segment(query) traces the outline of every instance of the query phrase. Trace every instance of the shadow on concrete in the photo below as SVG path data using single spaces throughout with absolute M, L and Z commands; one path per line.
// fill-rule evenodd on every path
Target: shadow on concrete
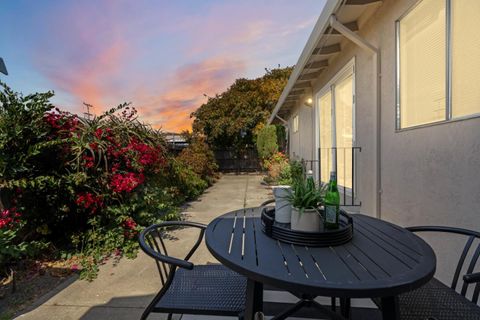
M 152 295 L 147 295 L 123 297 L 116 297 L 111 299 L 105 304 L 93 306 L 79 319 L 81 320 L 94 320 L 98 319 L 107 320 L 122 320 L 139 319 L 146 307 L 154 297 L 153 293 Z M 152 315 L 148 320 L 159 319 L 166 319 L 166 316 L 160 315 Z
M 113 298 L 105 304 L 91 307 L 79 320 L 94 320 L 98 319 L 113 320 L 139 319 L 144 310 L 154 295 L 141 295 L 143 296 L 119 297 Z M 365 308 L 361 307 L 352 307 L 351 312 L 351 318 L 358 320 L 381 320 L 381 315 L 378 309 Z M 292 306 L 292 303 L 264 301 L 264 311 L 267 318 L 279 313 Z M 327 315 L 315 309 L 306 308 L 300 310 L 294 315 L 295 319 L 328 319 Z M 150 320 L 162 320 L 167 319 L 167 315 L 163 314 L 151 313 L 148 318 Z M 201 316 L 202 320 L 213 320 L 236 319 L 232 317 Z M 175 314 L 174 319 L 181 319 L 187 320 L 194 319 L 200 319 L 200 316 L 195 316 L 185 315 L 185 317 Z
M 73 283 L 78 279 L 78 274 L 73 274 L 64 279 L 58 278 L 57 279 L 50 277 L 46 280 L 39 277 L 30 282 L 30 286 L 28 288 L 30 295 L 40 292 L 47 292 L 38 298 L 34 300 L 25 308 L 15 312 L 13 318 L 32 311 L 40 306 L 46 302 Z M 55 280 L 60 283 L 53 288 L 51 290 L 49 286 Z M 7 303 L 11 300 L 5 299 L 5 302 Z M 24 297 L 28 303 L 28 297 Z M 48 277 L 45 274 L 43 277 L 44 278 Z

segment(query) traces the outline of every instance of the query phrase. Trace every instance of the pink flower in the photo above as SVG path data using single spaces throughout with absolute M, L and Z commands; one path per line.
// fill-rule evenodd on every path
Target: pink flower
M 5 209 L 1 211 L 0 212 L 0 229 L 7 228 L 12 229 L 17 225 L 20 223 L 21 214 L 15 210 L 18 210 L 14 207 L 13 207 L 9 209 Z
M 103 130 L 100 128 L 96 129 L 96 130 L 94 134 L 96 137 L 96 138 L 101 139 L 103 134 Z
M 96 196 L 89 192 L 85 192 L 87 193 L 82 193 L 78 194 L 76 201 L 76 205 L 82 206 L 86 209 L 89 209 L 91 213 L 95 213 L 99 208 L 103 207 L 103 200 L 102 196 Z
M 113 191 L 119 193 L 124 191 L 128 193 L 144 182 L 144 175 L 140 173 L 141 174 L 136 174 L 131 172 L 124 174 L 113 174 L 110 185 L 112 187 Z

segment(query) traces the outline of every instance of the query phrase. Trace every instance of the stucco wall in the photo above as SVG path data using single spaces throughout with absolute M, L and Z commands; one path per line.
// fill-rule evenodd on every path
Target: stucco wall
M 417 0 L 386 0 L 378 10 L 360 30 L 358 34 L 380 49 L 382 58 L 381 135 L 381 218 L 404 226 L 417 225 L 448 225 L 480 230 L 480 118 L 440 124 L 398 132 L 395 131 L 395 21 L 414 4 Z M 362 203 L 361 211 L 374 216 L 375 200 L 374 178 L 375 168 L 375 120 L 376 110 L 374 84 L 374 61 L 372 55 L 346 40 L 342 47 L 342 52 L 331 62 L 330 66 L 313 85 L 314 96 L 348 61 L 355 57 L 356 62 L 355 79 L 356 92 L 355 129 L 356 145 L 362 147 L 357 164 L 357 176 L 359 185 L 358 198 Z M 458 246 L 464 243 L 448 238 L 429 238 L 439 258 L 438 275 L 443 281 L 449 281 L 452 274 L 451 268 L 458 258 Z M 292 149 L 296 148 L 296 141 L 292 141 Z M 314 140 L 310 146 L 313 152 Z
M 312 149 L 313 141 L 313 120 L 312 116 L 313 112 L 313 108 L 305 105 L 301 102 L 292 110 L 289 120 L 289 131 L 290 147 L 289 154 L 292 159 L 300 160 L 302 159 L 307 160 L 311 160 L 313 156 L 313 147 Z M 293 132 L 293 117 L 298 114 L 299 116 L 299 128 L 298 132 Z

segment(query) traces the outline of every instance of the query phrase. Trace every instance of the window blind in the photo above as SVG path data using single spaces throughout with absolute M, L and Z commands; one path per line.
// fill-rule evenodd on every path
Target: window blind
M 446 72 L 444 67 L 446 63 L 446 18 L 445 1 L 434 0 L 432 1 L 422 1 L 399 22 L 400 34 L 399 44 L 400 58 L 400 104 L 401 128 L 439 121 L 445 119 L 446 109 Z
M 454 118 L 472 114 L 480 113 L 480 35 L 478 30 L 478 26 L 480 15 L 480 0 L 456 0 L 451 2 L 452 16 L 451 14 L 452 28 L 451 36 L 452 42 L 452 115 Z
M 329 174 L 332 168 L 331 154 L 330 151 L 324 148 L 332 148 L 332 111 L 331 113 L 332 105 L 332 96 L 330 91 L 320 97 L 319 102 L 319 119 L 320 133 L 321 163 L 321 181 L 325 183 L 329 181 Z
M 347 160 L 351 159 L 351 148 L 353 145 L 353 130 L 352 126 L 353 122 L 353 76 L 350 75 L 335 86 L 335 113 L 336 131 L 337 163 L 337 178 L 340 185 L 350 188 L 352 187 L 352 178 L 351 174 L 352 170 L 352 162 Z

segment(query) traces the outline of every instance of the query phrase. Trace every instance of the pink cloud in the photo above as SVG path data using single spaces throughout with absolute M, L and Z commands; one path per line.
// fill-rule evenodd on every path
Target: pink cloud
M 176 131 L 190 129 L 191 125 L 190 114 L 206 101 L 205 95 L 212 96 L 221 92 L 240 75 L 245 71 L 245 62 L 240 60 L 233 60 L 226 57 L 216 57 L 183 66 L 177 69 L 175 73 L 169 78 L 168 87 L 159 96 L 140 94 L 135 96 L 135 104 L 139 110 L 142 118 L 153 124 L 154 127 L 161 127 L 165 130 L 170 131 Z
M 289 47 L 288 37 L 309 28 L 313 22 L 302 17 L 290 18 L 291 12 L 288 8 L 296 8 L 289 2 L 255 3 L 255 10 L 251 10 L 254 3 L 240 5 L 236 3 L 222 2 L 207 6 L 199 12 L 191 11 L 186 13 L 171 3 L 162 3 L 154 10 L 145 3 L 119 1 L 99 1 L 99 7 L 95 8 L 83 1 L 61 6 L 52 16 L 58 17 L 45 23 L 50 40 L 38 42 L 36 51 L 42 53 L 35 56 L 39 70 L 54 84 L 56 91 L 66 92 L 76 104 L 68 109 L 79 113 L 84 112 L 82 102 L 93 104 L 97 114 L 124 101 L 131 101 L 139 110 L 141 118 L 154 126 L 174 131 L 189 128 L 191 124 L 190 114 L 207 100 L 203 94 L 214 95 L 223 91 L 237 78 L 244 77 L 252 66 L 263 72 L 263 68 L 275 65 L 279 62 L 271 57 L 274 53 Z

